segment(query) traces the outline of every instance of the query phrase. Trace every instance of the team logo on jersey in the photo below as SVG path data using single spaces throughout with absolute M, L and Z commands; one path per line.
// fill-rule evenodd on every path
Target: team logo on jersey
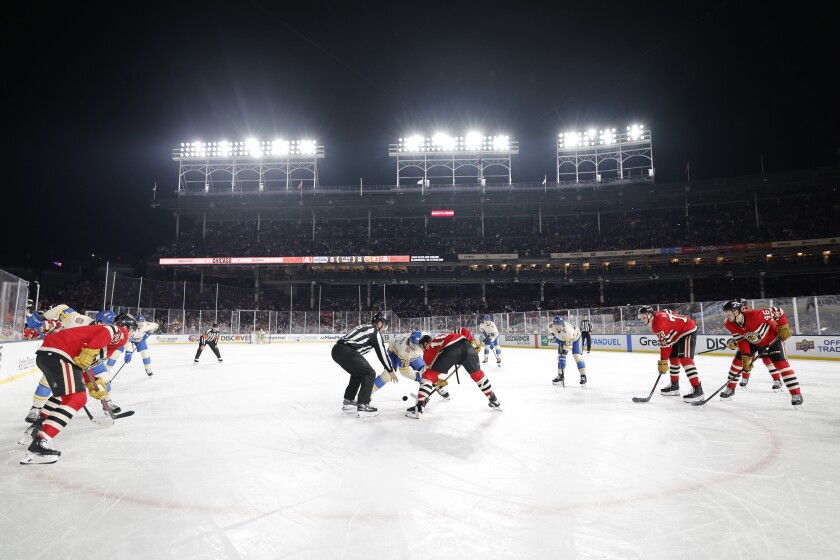
M 750 342 L 754 344 L 758 344 L 761 340 L 762 336 L 758 333 L 752 332 L 748 332 L 750 333 L 745 333 L 744 337 Z
M 115 328 L 111 326 L 108 327 L 112 330 L 112 337 L 110 345 L 119 345 L 125 338 L 125 336 L 122 329 Z
M 802 340 L 796 342 L 795 347 L 797 351 L 808 352 L 806 351 L 815 349 L 815 340 Z

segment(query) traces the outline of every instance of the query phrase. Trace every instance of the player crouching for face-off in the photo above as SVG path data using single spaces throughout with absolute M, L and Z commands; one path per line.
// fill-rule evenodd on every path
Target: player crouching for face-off
M 427 335 L 420 339 L 424 350 L 424 360 L 427 365 L 427 369 L 423 374 L 416 405 L 406 410 L 406 417 L 418 419 L 423 412 L 429 397 L 438 385 L 445 385 L 445 380 L 439 380 L 439 376 L 458 364 L 463 367 L 488 399 L 488 406 L 494 410 L 500 410 L 500 404 L 492 389 L 490 381 L 480 367 L 480 363 L 476 347 L 481 344 L 474 339 L 469 330 L 463 327 L 459 331 L 441 334 L 434 337 Z
M 722 401 L 732 399 L 740 372 L 750 372 L 753 366 L 751 357 L 756 354 L 769 357 L 791 395 L 791 403 L 796 408 L 802 407 L 803 399 L 797 378 L 787 359 L 784 343 L 791 335 L 786 316 L 782 309 L 775 307 L 763 309 L 746 309 L 742 301 L 737 299 L 726 302 L 723 307 L 724 314 L 726 318 L 724 326 L 733 336 L 733 340 L 739 351 L 731 365 L 727 387 L 721 394 Z
M 703 392 L 698 373 L 694 361 L 696 341 L 694 334 L 697 328 L 694 320 L 689 317 L 673 313 L 669 310 L 655 311 L 649 306 L 641 306 L 636 316 L 646 325 L 651 326 L 653 333 L 657 336 L 660 350 L 660 358 L 657 363 L 658 370 L 660 374 L 670 373 L 670 385 L 661 390 L 661 394 L 667 396 L 679 396 L 679 377 L 680 367 L 683 368 L 692 388 L 690 392 L 683 396 L 684 402 L 691 402 L 702 398 Z
M 36 364 L 46 377 L 52 389 L 52 396 L 44 406 L 40 416 L 32 425 L 24 436 L 33 438 L 21 464 L 48 464 L 56 462 L 61 453 L 52 448 L 52 442 L 71 420 L 76 412 L 84 406 L 87 400 L 85 386 L 93 397 L 101 400 L 107 396 L 106 383 L 100 379 L 95 378 L 89 370 L 94 363 L 100 359 L 102 350 L 110 346 L 123 345 L 128 339 L 128 330 L 123 326 L 115 325 L 93 325 L 61 330 L 46 336 L 41 347 L 36 351 Z

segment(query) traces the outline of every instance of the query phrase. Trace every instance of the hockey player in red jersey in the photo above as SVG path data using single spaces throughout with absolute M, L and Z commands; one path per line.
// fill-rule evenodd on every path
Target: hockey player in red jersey
M 739 336 L 735 336 L 726 340 L 726 346 L 731 350 L 736 350 L 735 358 L 730 367 L 730 378 L 736 374 L 741 374 L 741 380 L 739 386 L 746 389 L 752 372 L 743 371 L 741 364 L 741 352 L 738 346 L 738 341 L 742 338 Z M 755 363 L 755 358 L 759 356 L 771 375 L 773 382 L 771 388 L 773 392 L 781 392 L 783 388 L 781 377 L 772 361 L 770 357 L 764 354 L 758 354 L 757 352 L 750 357 L 753 364 Z M 742 309 L 749 309 L 747 301 L 741 297 L 734 300 L 742 304 Z
M 94 398 L 102 399 L 107 396 L 106 382 L 93 376 L 88 370 L 101 355 L 103 349 L 124 344 L 128 339 L 128 330 L 115 320 L 115 325 L 94 325 L 60 330 L 46 336 L 42 345 L 36 352 L 36 364 L 46 377 L 52 390 L 52 396 L 44 406 L 40 416 L 26 432 L 32 439 L 21 464 L 47 464 L 56 462 L 61 453 L 52 448 L 52 441 L 70 421 L 76 412 L 86 404 L 85 386 Z
M 500 404 L 493 391 L 490 381 L 481 369 L 476 346 L 480 346 L 466 327 L 457 331 L 438 335 L 434 337 L 427 335 L 421 338 L 421 345 L 424 350 L 423 360 L 428 366 L 422 376 L 416 404 L 407 410 L 406 417 L 419 419 L 430 395 L 438 387 L 446 386 L 445 380 L 439 380 L 440 375 L 456 365 L 461 365 L 488 399 L 488 405 L 491 409 L 500 410 Z
M 646 325 L 651 326 L 653 333 L 657 335 L 660 352 L 660 358 L 657 363 L 658 370 L 661 375 L 670 372 L 670 385 L 661 390 L 661 395 L 672 396 L 679 396 L 679 372 L 681 365 L 693 389 L 682 397 L 685 402 L 691 402 L 702 398 L 703 392 L 698 373 L 694 361 L 696 341 L 694 334 L 697 328 L 694 320 L 689 317 L 676 314 L 668 310 L 655 311 L 649 306 L 642 306 L 638 312 L 638 318 Z
M 730 368 L 729 381 L 725 390 L 721 392 L 721 400 L 728 400 L 732 398 L 741 371 L 750 372 L 753 366 L 752 360 L 753 354 L 769 357 L 791 395 L 792 406 L 799 408 L 802 404 L 803 400 L 795 373 L 788 362 L 783 342 L 789 338 L 791 334 L 786 315 L 782 309 L 775 307 L 763 309 L 745 309 L 742 300 L 730 300 L 724 304 L 723 309 L 726 319 L 724 325 L 735 339 L 740 355 L 736 355 Z

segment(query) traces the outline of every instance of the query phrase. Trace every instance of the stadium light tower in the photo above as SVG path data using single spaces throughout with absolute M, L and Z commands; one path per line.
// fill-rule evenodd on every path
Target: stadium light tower
M 630 124 L 622 131 L 610 127 L 598 129 L 593 128 L 585 131 L 570 131 L 559 134 L 557 142 L 557 183 L 589 181 L 596 182 L 631 179 L 652 180 L 654 173 L 651 134 L 650 130 L 639 124 Z
M 229 192 L 258 192 L 318 186 L 317 160 L 325 157 L 324 148 L 311 139 L 287 140 L 278 138 L 273 140 L 247 139 L 243 141 L 227 141 L 205 142 L 201 141 L 183 142 L 172 151 L 172 159 L 179 162 L 178 194 L 220 192 L 229 187 Z M 293 173 L 303 169 L 302 177 L 292 177 Z
M 404 183 L 411 184 L 416 183 L 426 188 L 433 179 L 445 179 L 454 185 L 460 183 L 477 183 L 484 186 L 488 180 L 495 181 L 505 180 L 508 184 L 512 184 L 511 167 L 511 155 L 519 153 L 518 141 L 511 141 L 508 135 L 485 135 L 478 131 L 469 131 L 461 136 L 454 136 L 441 132 L 429 137 L 417 134 L 407 136 L 399 139 L 398 143 L 389 145 L 389 156 L 397 159 L 397 185 Z M 435 168 L 447 170 L 446 174 L 433 175 Z

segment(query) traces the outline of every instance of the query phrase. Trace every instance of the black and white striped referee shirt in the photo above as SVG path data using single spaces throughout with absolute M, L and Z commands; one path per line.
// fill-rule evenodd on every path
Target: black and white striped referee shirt
M 363 355 L 368 353 L 371 349 L 375 350 L 378 358 L 382 364 L 388 371 L 393 370 L 387 357 L 387 353 L 383 337 L 381 333 L 374 324 L 364 324 L 356 327 L 349 331 L 346 335 L 339 339 L 338 343 L 345 345 Z
M 586 319 L 583 319 L 580 323 L 580 327 L 579 327 L 582 332 L 591 332 L 592 329 L 590 320 Z

